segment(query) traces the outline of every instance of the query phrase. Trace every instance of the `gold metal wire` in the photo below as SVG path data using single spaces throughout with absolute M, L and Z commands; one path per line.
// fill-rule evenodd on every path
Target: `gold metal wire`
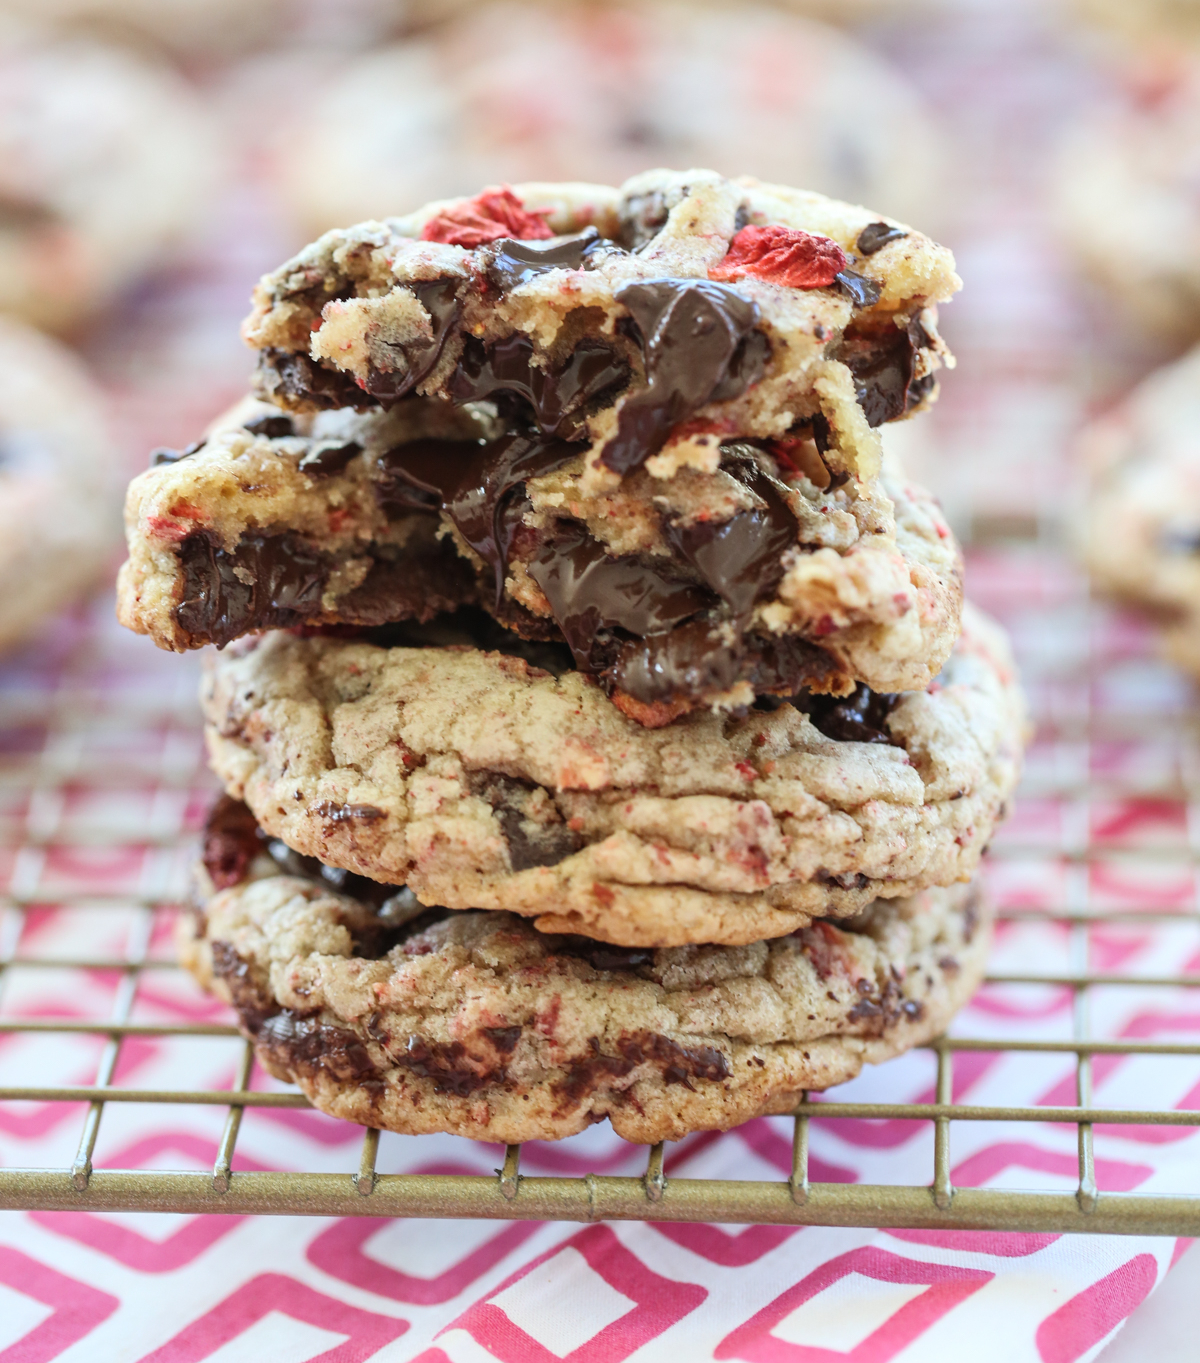
M 131 1020 L 140 983 L 149 972 L 175 972 L 174 963 L 148 954 L 155 918 L 174 906 L 163 894 L 41 890 L 36 867 L 50 852 L 126 845 L 178 854 L 188 841 L 179 831 L 178 809 L 204 781 L 193 710 L 186 697 L 116 704 L 75 676 L 48 699 L 32 689 L 0 696 L 0 728 L 44 727 L 46 738 L 38 755 L 0 756 L 0 811 L 0 848 L 14 860 L 10 888 L 0 894 L 0 993 L 14 970 L 104 970 L 121 975 L 111 1014 L 101 1019 L 0 1017 L 0 1035 L 63 1034 L 106 1039 L 92 1085 L 8 1083 L 0 1063 L 0 1102 L 87 1103 L 74 1159 L 63 1167 L 0 1169 L 0 1208 L 523 1219 L 696 1221 L 1183 1235 L 1200 1235 L 1200 1195 L 1118 1193 L 1097 1189 L 1094 1126 L 1200 1127 L 1200 1112 L 1159 1107 L 1136 1110 L 1093 1106 L 1092 1063 L 1096 1055 L 1200 1057 L 1200 1042 L 1091 1038 L 1090 1001 L 1095 988 L 1200 989 L 1200 973 L 1144 974 L 1091 970 L 1088 935 L 1095 926 L 1189 924 L 1200 929 L 1200 909 L 1091 908 L 1086 873 L 1094 864 L 1200 866 L 1200 715 L 1098 714 L 1048 703 L 1040 720 L 1042 746 L 1066 756 L 1051 771 L 1043 762 L 1025 783 L 1026 798 L 1053 798 L 1067 811 L 1065 836 L 1041 844 L 1002 838 L 991 855 L 1008 862 L 1055 863 L 1066 868 L 1068 891 L 1056 910 L 1007 909 L 998 916 L 1014 923 L 1051 922 L 1065 927 L 1070 945 L 1069 970 L 1052 973 L 995 971 L 987 978 L 997 984 L 1046 984 L 1073 992 L 1070 1038 L 949 1037 L 928 1044 L 937 1066 L 933 1103 L 843 1101 L 806 1096 L 795 1111 L 791 1173 L 785 1180 L 732 1180 L 667 1176 L 662 1145 L 649 1148 L 642 1175 L 531 1176 L 521 1172 L 521 1147 L 509 1146 L 495 1175 L 379 1174 L 379 1131 L 365 1130 L 356 1173 L 233 1171 L 245 1108 L 302 1109 L 310 1106 L 300 1093 L 253 1091 L 254 1051 L 244 1043 L 231 1089 L 135 1088 L 113 1082 L 126 1038 L 238 1037 L 236 1027 L 216 1022 L 154 1023 Z M 953 1187 L 950 1150 L 953 1125 L 976 1122 L 1067 1124 L 1078 1132 L 1078 1179 L 1074 1193 Z M 213 1168 L 206 1173 L 92 1168 L 98 1134 L 108 1103 L 207 1105 L 226 1109 Z M 928 1183 L 906 1186 L 812 1182 L 808 1172 L 812 1123 L 828 1119 L 929 1122 L 935 1139 Z M 958 1103 L 952 1094 L 956 1057 L 971 1052 L 1074 1055 L 1075 1104 L 1055 1107 Z M 125 956 L 40 956 L 20 949 L 21 924 L 28 910 L 43 907 L 135 911 L 137 927 Z M 1186 809 L 1188 842 L 1137 848 L 1097 843 L 1088 835 L 1090 804 L 1135 797 Z M 78 828 L 67 815 L 64 791 L 70 786 L 119 792 L 152 788 L 177 814 L 150 819 L 136 834 L 106 829 L 101 818 Z M 1089 780 L 1077 756 L 1095 742 L 1156 742 L 1175 754 L 1170 775 L 1149 783 Z M 123 749 L 97 758 L 81 740 L 99 723 L 112 733 L 158 728 L 179 738 L 151 757 Z M 1079 658 L 1063 667 L 1033 665 L 1026 672 L 1075 684 L 1088 679 L 1090 665 Z

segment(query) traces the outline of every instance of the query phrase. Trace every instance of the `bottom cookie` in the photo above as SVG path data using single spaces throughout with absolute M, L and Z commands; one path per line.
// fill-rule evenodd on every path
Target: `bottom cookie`
M 816 922 L 790 936 L 749 945 L 628 949 L 571 936 L 540 933 L 525 920 L 505 912 L 425 909 L 408 893 L 346 876 L 339 893 L 317 864 L 291 855 L 290 863 L 281 845 L 266 843 L 250 864 L 209 855 L 200 873 L 196 906 L 180 925 L 181 960 L 200 982 L 233 1005 L 262 1065 L 277 1078 L 297 1084 L 316 1107 L 332 1115 L 405 1134 L 444 1132 L 503 1143 L 563 1138 L 605 1119 L 628 1141 L 651 1143 L 793 1109 L 804 1091 L 824 1089 L 939 1034 L 980 983 L 990 936 L 990 916 L 975 884 L 927 890 L 906 899 L 876 901 L 854 919 Z

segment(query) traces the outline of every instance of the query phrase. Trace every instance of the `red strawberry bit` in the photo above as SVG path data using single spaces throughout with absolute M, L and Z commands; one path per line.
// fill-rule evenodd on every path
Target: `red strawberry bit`
M 752 763 L 743 760 L 735 763 L 735 768 L 745 781 L 751 782 L 756 781 L 759 775 L 758 771 Z
M 776 225 L 762 227 L 752 225 L 744 228 L 735 235 L 723 260 L 709 270 L 709 278 L 727 283 L 745 277 L 753 277 L 795 288 L 811 289 L 830 286 L 847 265 L 847 255 L 834 240 L 797 229 Z
M 520 240 L 537 240 L 550 238 L 553 234 L 545 221 L 550 209 L 527 212 L 523 203 L 507 185 L 484 191 L 472 199 L 459 202 L 428 221 L 421 230 L 421 239 L 464 247 L 470 249 L 501 238 L 514 238 Z

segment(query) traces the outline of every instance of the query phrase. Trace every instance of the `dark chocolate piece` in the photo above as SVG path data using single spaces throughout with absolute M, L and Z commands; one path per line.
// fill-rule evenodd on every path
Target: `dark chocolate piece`
M 394 368 L 384 369 L 370 366 L 363 387 L 386 408 L 412 392 L 433 370 L 441 357 L 448 336 L 461 311 L 457 295 L 459 281 L 452 279 L 436 279 L 426 281 L 410 282 L 408 286 L 431 317 L 432 339 L 391 346 L 399 362 Z
M 902 697 L 900 693 L 876 693 L 859 681 L 852 695 L 840 698 L 816 695 L 799 695 L 792 699 L 797 708 L 806 712 L 814 726 L 826 736 L 835 740 L 892 745 L 895 741 L 887 728 L 887 718 Z
M 534 784 L 493 772 L 474 773 L 470 789 L 491 806 L 501 827 L 508 849 L 512 871 L 518 872 L 534 867 L 556 865 L 579 850 L 583 843 L 583 839 L 564 823 L 541 824 L 525 817 L 523 807 L 528 796 L 535 788 Z
M 497 611 L 502 607 L 509 552 L 520 519 L 510 497 L 524 481 L 560 467 L 578 455 L 581 448 L 550 438 L 509 435 L 491 443 L 418 441 L 395 447 L 381 455 L 377 463 L 383 504 L 425 507 L 441 504 L 468 545 L 492 568 L 494 581 L 494 606 Z
M 467 1097 L 481 1089 L 503 1080 L 504 1068 L 469 1052 L 463 1042 L 457 1040 L 447 1043 L 435 1042 L 414 1034 L 409 1037 L 404 1051 L 394 1057 L 396 1063 L 408 1069 L 416 1076 L 433 1080 L 435 1093 L 451 1093 L 461 1097 Z
M 543 434 L 578 440 L 585 434 L 585 417 L 594 402 L 628 382 L 629 368 L 602 340 L 585 340 L 559 365 L 548 370 L 533 363 L 536 353 L 532 340 L 520 331 L 488 347 L 473 339 L 468 339 L 457 367 L 446 386 L 453 400 L 462 403 L 499 398 L 501 406 L 510 408 L 507 415 L 525 425 L 531 410 L 534 423 Z
M 877 303 L 882 293 L 882 285 L 878 282 L 848 269 L 844 269 L 835 276 L 836 280 L 842 290 L 850 299 L 855 309 L 873 306 Z
M 859 234 L 856 245 L 859 253 L 865 256 L 873 255 L 889 242 L 909 236 L 908 232 L 902 228 L 880 221 L 866 225 Z
M 323 614 L 322 596 L 339 559 L 312 547 L 294 533 L 245 535 L 232 551 L 222 549 L 209 532 L 195 532 L 177 547 L 183 578 L 182 598 L 174 613 L 175 620 L 188 635 L 193 646 L 209 642 L 221 647 L 251 630 L 295 627 Z M 435 541 L 418 553 L 381 546 L 364 582 L 338 599 L 337 616 L 342 623 L 372 626 L 407 617 L 425 619 L 475 597 L 474 580 L 468 566 L 450 547 Z
M 298 466 L 300 471 L 313 478 L 327 477 L 343 472 L 351 460 L 362 452 L 363 447 L 355 441 L 317 444 L 300 459 Z
M 588 268 L 607 252 L 620 252 L 622 248 L 602 237 L 594 226 L 589 226 L 581 232 L 544 241 L 519 241 L 509 238 L 499 239 L 490 248 L 491 259 L 486 270 L 489 280 L 503 292 L 507 292 L 553 269 L 579 270 Z
M 580 667 L 594 672 L 596 647 L 615 628 L 636 636 L 661 633 L 716 603 L 706 589 L 671 573 L 671 566 L 631 556 L 611 557 L 581 524 L 565 523 L 561 535 L 546 542 L 539 556 L 526 565 L 529 573 L 544 591 L 558 624 Z
M 934 386 L 935 378 L 932 373 L 913 382 L 914 359 L 918 350 L 930 341 L 918 319 L 910 322 L 906 328 L 898 328 L 888 319 L 881 319 L 879 323 L 847 331 L 836 353 L 836 358 L 847 364 L 854 376 L 857 400 L 871 426 L 875 427 L 899 417 L 926 397 Z
M 621 246 L 632 252 L 638 252 L 656 237 L 668 219 L 669 209 L 664 191 L 654 190 L 647 194 L 631 197 L 626 200 L 622 210 L 619 238 Z
M 218 940 L 211 943 L 210 950 L 214 977 L 224 983 L 229 992 L 232 1004 L 244 1028 L 252 1037 L 257 1035 L 264 1023 L 280 1009 L 265 986 L 254 977 L 249 964 L 230 943 Z
M 638 1066 L 647 1062 L 659 1068 L 667 1084 L 681 1084 L 693 1090 L 692 1078 L 716 1082 L 729 1077 L 731 1071 L 728 1059 L 720 1050 L 707 1046 L 685 1047 L 658 1033 L 640 1031 L 621 1036 L 616 1043 L 617 1056 L 601 1052 L 599 1038 L 590 1038 L 592 1056 L 573 1064 L 564 1078 L 555 1085 L 555 1094 L 567 1105 L 575 1105 L 607 1081 L 625 1078 Z
M 597 971 L 626 971 L 654 965 L 655 949 L 622 947 L 576 935 L 563 935 L 554 949 L 554 955 L 565 955 L 584 959 Z
M 340 1081 L 361 1084 L 380 1081 L 379 1073 L 367 1050 L 354 1032 L 302 1016 L 290 1009 L 283 1008 L 263 1022 L 254 1039 L 275 1065 L 310 1078 L 324 1070 Z
M 745 615 L 757 599 L 778 582 L 784 572 L 783 555 L 798 543 L 798 524 L 786 501 L 787 487 L 761 468 L 751 445 L 723 445 L 723 467 L 741 481 L 765 504 L 761 508 L 741 511 L 724 522 L 700 521 L 685 526 L 668 522 L 663 526 L 666 539 L 738 616 Z
M 285 414 L 264 416 L 245 424 L 243 428 L 250 433 L 272 439 L 290 437 L 295 434 L 294 425 L 291 417 Z
M 281 403 L 298 402 L 324 410 L 351 408 L 361 411 L 377 406 L 350 375 L 334 369 L 325 369 L 306 354 L 268 346 L 260 351 L 256 379 L 259 389 L 268 400 Z
M 202 863 L 215 889 L 220 891 L 238 884 L 244 879 L 254 859 L 263 849 L 254 815 L 244 803 L 228 795 L 222 795 L 216 800 L 207 817 L 202 834 Z
M 601 454 L 602 463 L 621 475 L 639 467 L 664 445 L 672 429 L 710 401 L 725 401 L 737 396 L 761 377 L 769 354 L 769 341 L 755 326 L 759 316 L 758 306 L 731 287 L 701 279 L 662 279 L 623 286 L 615 297 L 629 309 L 632 329 L 642 348 L 646 387 L 627 398 L 619 414 L 617 432 Z
M 203 439 L 192 443 L 179 451 L 166 447 L 159 447 L 151 451 L 149 462 L 150 468 L 179 462 L 199 452 L 206 445 L 207 441 Z
M 818 692 L 841 685 L 844 674 L 832 656 L 818 646 L 794 636 L 736 635 L 731 643 L 727 627 L 707 619 L 690 620 L 669 632 L 624 644 L 599 679 L 606 685 L 646 705 L 728 691 L 738 682 L 747 681 L 757 694 L 773 692 L 792 694 L 805 687 Z

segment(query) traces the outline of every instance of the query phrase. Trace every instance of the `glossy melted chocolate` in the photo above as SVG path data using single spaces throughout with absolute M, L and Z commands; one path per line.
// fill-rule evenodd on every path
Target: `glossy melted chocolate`
M 585 339 L 560 366 L 547 369 L 533 363 L 535 352 L 531 339 L 519 331 L 487 348 L 474 338 L 467 341 L 460 361 L 447 386 L 455 402 L 463 403 L 488 399 L 497 400 L 505 414 L 521 426 L 532 424 L 544 434 L 573 440 L 586 437 L 585 418 L 598 399 L 610 395 L 629 380 L 629 368 L 606 343 Z
M 251 630 L 296 627 L 323 615 L 322 597 L 339 562 L 338 557 L 313 547 L 293 533 L 246 535 L 233 550 L 222 549 L 206 531 L 188 536 L 177 548 L 183 577 L 182 599 L 174 612 L 175 621 L 188 635 L 192 647 L 208 642 L 221 647 Z M 340 623 L 371 626 L 406 617 L 425 619 L 474 598 L 475 586 L 469 567 L 450 546 L 436 541 L 419 554 L 409 551 L 398 556 L 389 546 L 382 546 L 363 583 L 338 598 L 336 612 Z
M 875 427 L 899 417 L 929 394 L 936 382 L 932 373 L 914 381 L 913 374 L 915 357 L 920 348 L 929 344 L 929 338 L 919 320 L 914 320 L 903 330 L 886 318 L 868 328 L 846 332 L 835 356 L 848 366 L 855 380 L 856 398 L 871 426 Z
M 631 313 L 631 328 L 642 349 L 646 386 L 628 397 L 619 414 L 617 432 L 601 454 L 602 463 L 621 475 L 639 467 L 664 445 L 672 429 L 709 402 L 734 399 L 762 377 L 771 347 L 765 335 L 757 329 L 758 306 L 731 287 L 701 279 L 662 279 L 626 285 L 615 296 Z
M 498 240 L 491 249 L 492 257 L 486 269 L 488 279 L 503 292 L 507 292 L 553 269 L 577 270 L 590 268 L 608 253 L 624 253 L 621 247 L 601 237 L 594 226 L 575 234 L 546 241 L 520 241 L 509 238 Z

